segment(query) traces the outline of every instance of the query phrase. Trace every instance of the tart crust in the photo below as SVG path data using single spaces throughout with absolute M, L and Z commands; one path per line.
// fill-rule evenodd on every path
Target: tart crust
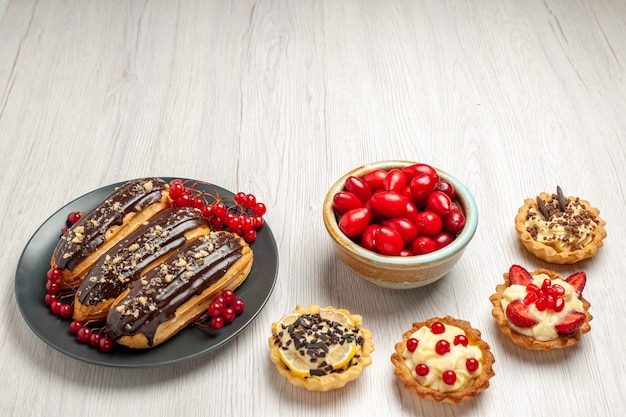
M 528 336 L 517 332 L 508 325 L 508 320 L 502 306 L 501 301 L 505 290 L 510 286 L 509 273 L 503 273 L 504 281 L 505 282 L 496 286 L 496 292 L 489 297 L 493 305 L 492 314 L 502 332 L 517 345 L 528 350 L 548 350 L 556 348 L 563 348 L 571 346 L 579 342 L 582 335 L 590 331 L 591 327 L 589 323 L 593 318 L 589 311 L 590 303 L 579 294 L 579 298 L 582 302 L 586 319 L 582 326 L 572 335 L 563 335 L 547 341 L 540 341 L 531 336 Z M 529 273 L 533 276 L 541 274 L 545 274 L 552 280 L 560 278 L 559 274 L 553 271 L 545 269 L 538 269 Z
M 515 220 L 515 229 L 522 243 L 528 251 L 538 258 L 550 263 L 557 264 L 572 264 L 591 257 L 595 255 L 599 248 L 603 246 L 603 240 L 607 235 L 604 227 L 607 223 L 599 217 L 599 210 L 595 208 L 586 200 L 578 199 L 578 202 L 596 217 L 597 226 L 594 232 L 595 236 L 591 242 L 581 249 L 559 252 L 552 247 L 536 240 L 527 229 L 526 222 L 527 216 L 531 208 L 538 209 L 538 205 L 536 199 L 529 198 L 524 200 L 524 205 L 519 208 Z M 548 202 L 552 197 L 550 194 L 543 192 L 539 194 L 538 198 Z M 567 197 L 568 200 L 575 200 L 577 197 Z
M 303 377 L 292 372 L 279 356 L 279 341 L 277 335 L 279 325 L 277 321 L 272 324 L 272 335 L 268 340 L 270 351 L 270 358 L 273 363 L 280 374 L 287 378 L 289 382 L 296 386 L 312 391 L 325 392 L 344 387 L 349 382 L 357 379 L 361 374 L 364 369 L 372 363 L 371 354 L 375 350 L 371 331 L 366 329 L 361 328 L 362 322 L 362 318 L 360 315 L 352 314 L 347 310 L 343 309 L 338 309 L 331 306 L 326 306 L 322 310 L 330 310 L 337 311 L 344 314 L 350 319 L 352 326 L 359 329 L 358 334 L 362 339 L 362 343 L 357 345 L 356 350 L 356 354 L 349 367 L 341 372 L 333 372 L 320 376 L 311 376 Z M 321 309 L 318 305 L 313 304 L 307 308 L 297 305 L 293 312 L 298 315 L 311 314 L 319 314 Z
M 482 339 L 480 331 L 473 328 L 469 322 L 449 316 L 432 318 L 422 322 L 413 322 L 413 327 L 402 335 L 402 341 L 395 344 L 395 351 L 391 356 L 391 360 L 395 367 L 394 374 L 402 381 L 404 388 L 415 393 L 423 400 L 429 400 L 439 403 L 459 404 L 461 401 L 474 399 L 478 394 L 489 387 L 489 379 L 495 375 L 493 368 L 495 359 L 488 344 Z M 478 347 L 482 353 L 482 371 L 469 386 L 457 391 L 449 392 L 440 392 L 420 384 L 413 376 L 403 357 L 403 353 L 406 347 L 406 342 L 414 332 L 425 326 L 429 327 L 436 321 L 463 329 L 470 344 Z

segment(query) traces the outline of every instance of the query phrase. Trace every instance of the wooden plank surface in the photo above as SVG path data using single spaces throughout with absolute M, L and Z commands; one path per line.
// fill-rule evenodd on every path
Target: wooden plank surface
M 440 1 L 149 1 L 72 1 L 0 0 L 0 165 L 6 171 L 0 184 L 0 227 L 5 255 L 1 257 L 0 372 L 7 384 L 0 392 L 0 414 L 7 416 L 150 415 L 375 415 L 379 416 L 624 415 L 626 403 L 620 389 L 626 384 L 626 337 L 620 326 L 626 313 L 621 275 L 626 269 L 622 236 L 626 236 L 626 148 L 626 2 L 620 0 Z M 40 224 L 69 201 L 103 185 L 147 175 L 198 178 L 234 191 L 252 192 L 268 205 L 267 221 L 276 238 L 280 259 L 278 278 L 270 300 L 254 322 L 229 345 L 202 357 L 171 366 L 132 370 L 93 366 L 63 355 L 40 340 L 22 320 L 15 298 L 14 274 L 23 249 Z M 480 214 L 479 229 L 460 262 L 444 279 L 426 288 L 404 291 L 385 290 L 364 282 L 347 270 L 334 254 L 320 214 L 327 188 L 343 173 L 364 163 L 388 159 L 414 160 L 440 167 L 463 181 L 476 198 Z M 337 391 L 317 395 L 294 387 L 280 376 L 269 361 L 267 344 L 271 323 L 297 306 L 313 304 L 338 306 L 362 315 L 375 340 L 374 362 L 358 380 Z M 475 400 L 456 406 L 428 403 L 405 391 L 394 376 L 389 356 L 411 322 L 448 314 L 470 321 L 491 345 L 497 360 L 491 386 Z M 576 347 L 550 352 L 529 352 L 516 347 L 501 334 L 492 318 L 489 296 L 512 262 L 532 268 L 551 267 L 562 274 L 584 269 L 590 279 L 584 293 L 592 305 L 592 330 Z M 512 220 L 524 199 L 557 186 L 596 205 L 608 224 L 605 245 L 596 257 L 573 266 L 552 266 L 529 255 L 518 242 Z

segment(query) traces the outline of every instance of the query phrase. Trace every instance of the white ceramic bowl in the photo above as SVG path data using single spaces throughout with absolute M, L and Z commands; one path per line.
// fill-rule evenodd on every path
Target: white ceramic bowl
M 387 170 L 409 166 L 417 162 L 397 160 L 390 160 L 371 163 L 352 170 L 337 180 L 328 191 L 323 204 L 323 217 L 326 228 L 332 240 L 336 253 L 345 265 L 357 275 L 366 280 L 382 287 L 397 289 L 407 289 L 420 287 L 432 283 L 441 278 L 457 263 L 466 247 L 474 236 L 478 221 L 478 212 L 474 198 L 467 188 L 458 180 L 451 175 L 439 169 L 435 168 L 441 179 L 447 181 L 454 186 L 456 193 L 456 200 L 466 217 L 466 224 L 455 240 L 445 247 L 427 254 L 412 256 L 392 256 L 382 255 L 366 249 L 345 236 L 338 227 L 337 217 L 333 210 L 333 196 L 344 189 L 346 179 L 350 176 L 362 177 L 367 173 L 376 169 L 382 169 Z

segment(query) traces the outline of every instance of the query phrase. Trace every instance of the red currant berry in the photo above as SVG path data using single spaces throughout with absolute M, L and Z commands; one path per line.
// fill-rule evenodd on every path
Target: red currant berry
M 426 376 L 429 372 L 429 368 L 426 364 L 422 363 L 418 364 L 417 364 L 415 368 L 415 371 L 418 376 Z
M 249 208 L 253 208 L 256 204 L 256 197 L 252 194 L 247 194 L 245 197 L 244 202 L 244 206 L 248 207 Z
M 465 347 L 469 346 L 468 345 L 468 340 L 466 336 L 464 335 L 459 335 L 455 336 L 453 343 L 456 347 L 456 345 L 461 345 Z
M 246 194 L 247 193 L 241 192 L 237 192 L 234 197 L 234 200 L 237 204 L 244 205 Z
M 221 317 L 212 317 L 209 323 L 210 327 L 215 330 L 217 330 L 221 329 L 224 325 L 224 319 Z
M 56 282 L 60 280 L 62 276 L 61 270 L 57 268 L 52 268 L 47 271 L 47 279 L 51 282 Z
M 239 315 L 239 314 L 243 313 L 244 309 L 245 309 L 245 305 L 242 299 L 236 298 L 231 307 L 235 313 L 235 314 Z
M 100 333 L 96 332 L 92 332 L 91 337 L 90 335 L 89 343 L 92 347 L 97 348 L 99 347 L 100 339 L 101 341 L 102 336 Z
M 45 286 L 47 294 L 55 294 L 60 290 L 60 286 L 58 283 L 58 282 L 47 281 Z
M 448 385 L 453 385 L 456 381 L 457 377 L 455 372 L 450 370 L 446 371 L 442 374 L 442 380 Z
M 415 351 L 418 346 L 419 343 L 417 339 L 413 338 L 409 338 L 406 343 L 407 350 L 412 353 L 413 352 Z
M 46 294 L 44 298 L 45 303 L 49 306 L 55 301 L 59 300 L 58 299 L 56 294 Z
M 257 216 L 263 216 L 266 212 L 267 210 L 265 204 L 261 202 L 257 202 L 252 208 L 252 212 Z
M 114 345 L 113 341 L 110 337 L 106 336 L 105 336 L 100 339 L 98 348 L 99 346 L 100 351 L 104 352 L 108 352 L 112 349 Z
M 221 216 L 225 215 L 226 211 L 226 206 L 223 202 L 219 201 L 213 204 L 213 214 L 216 216 Z
M 83 324 L 81 322 L 77 321 L 72 321 L 69 326 L 69 330 L 72 334 L 76 335 L 81 328 L 83 327 Z
M 439 355 L 443 355 L 449 352 L 450 352 L 450 345 L 448 341 L 444 339 L 442 339 L 437 342 L 435 346 L 435 350 Z
M 262 227 L 264 225 L 264 221 L 263 217 L 259 216 L 256 216 L 253 218 L 254 222 L 254 229 L 258 229 Z
M 211 217 L 213 214 L 213 207 L 210 205 L 204 205 L 201 210 L 203 215 L 207 218 L 211 218 Z
M 474 372 L 478 369 L 479 365 L 479 362 L 474 358 L 468 358 L 466 361 L 466 367 L 469 372 Z
M 77 333 L 77 337 L 78 341 L 85 343 L 88 343 L 90 340 L 92 332 L 92 330 L 88 327 L 83 326 Z
M 225 306 L 221 303 L 215 301 L 210 304 L 208 308 L 208 312 L 211 316 L 216 317 L 221 316 L 222 313 Z
M 171 181 L 170 182 L 170 198 L 175 199 L 185 193 L 185 188 L 181 179 L 175 179 Z
M 438 321 L 435 321 L 431 326 L 431 332 L 434 334 L 441 334 L 445 332 L 445 325 L 442 323 Z
M 50 309 L 53 314 L 59 314 L 60 312 L 61 307 L 64 304 L 57 300 L 54 300 L 50 305 Z
M 252 229 L 254 230 L 247 230 L 243 232 L 243 236 L 242 236 L 246 242 L 251 243 L 255 241 L 257 236 L 257 234 L 256 230 Z
M 224 289 L 221 293 L 221 297 L 223 297 L 227 306 L 231 306 L 234 301 L 235 301 L 236 297 L 235 293 L 232 290 L 228 289 Z
M 73 306 L 70 304 L 64 304 L 60 307 L 59 314 L 64 318 L 68 318 L 72 317 L 73 313 Z
M 68 214 L 67 218 L 67 222 L 69 225 L 73 225 L 79 221 L 81 217 L 81 213 L 79 212 L 72 212 Z
M 241 230 L 246 231 L 254 229 L 255 222 L 253 217 L 246 215 L 245 216 L 241 216 Z
M 236 315 L 233 309 L 229 307 L 225 308 L 222 314 L 222 317 L 225 323 L 230 323 L 234 321 Z
M 195 208 L 200 209 L 204 206 L 204 201 L 199 197 L 193 197 L 191 200 L 191 206 Z

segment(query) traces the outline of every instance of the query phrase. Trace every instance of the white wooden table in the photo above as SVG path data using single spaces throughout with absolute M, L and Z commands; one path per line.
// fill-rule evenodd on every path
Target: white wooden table
M 436 416 L 616 416 L 625 414 L 626 348 L 624 285 L 626 220 L 626 4 L 623 0 L 435 1 L 76 1 L 0 0 L 0 165 L 5 173 L 0 183 L 0 232 L 2 236 L 0 303 L 0 414 L 4 416 L 169 415 Z M 101 367 L 73 359 L 42 342 L 22 320 L 15 298 L 14 278 L 21 252 L 41 223 L 69 201 L 103 185 L 148 175 L 198 178 L 231 190 L 253 192 L 269 206 L 266 219 L 276 238 L 281 262 L 274 291 L 255 321 L 227 346 L 198 358 L 170 366 L 136 369 Z M 335 256 L 322 222 L 321 207 L 327 188 L 343 173 L 368 161 L 405 158 L 441 167 L 463 181 L 475 196 L 480 211 L 479 229 L 460 262 L 443 280 L 422 289 L 399 291 L 382 289 L 356 278 Z M 316 394 L 291 386 L 270 364 L 267 344 L 271 323 L 296 306 L 314 304 L 338 306 L 362 315 L 375 340 L 374 362 L 358 380 L 337 391 Z M 412 322 L 447 314 L 470 321 L 490 344 L 497 360 L 490 388 L 473 401 L 456 406 L 428 403 L 405 391 L 394 376 L 390 358 L 395 343 Z M 515 347 L 495 326 L 488 297 L 512 262 L 532 268 L 551 267 L 564 275 L 582 269 L 589 275 L 585 295 L 592 305 L 592 329 L 577 346 L 558 351 L 532 352 Z M 555 189 L 558 183 L 567 194 L 579 196 L 595 204 L 608 224 L 605 244 L 596 257 L 573 266 L 551 266 L 526 253 L 517 239 L 512 221 L 524 198 Z

